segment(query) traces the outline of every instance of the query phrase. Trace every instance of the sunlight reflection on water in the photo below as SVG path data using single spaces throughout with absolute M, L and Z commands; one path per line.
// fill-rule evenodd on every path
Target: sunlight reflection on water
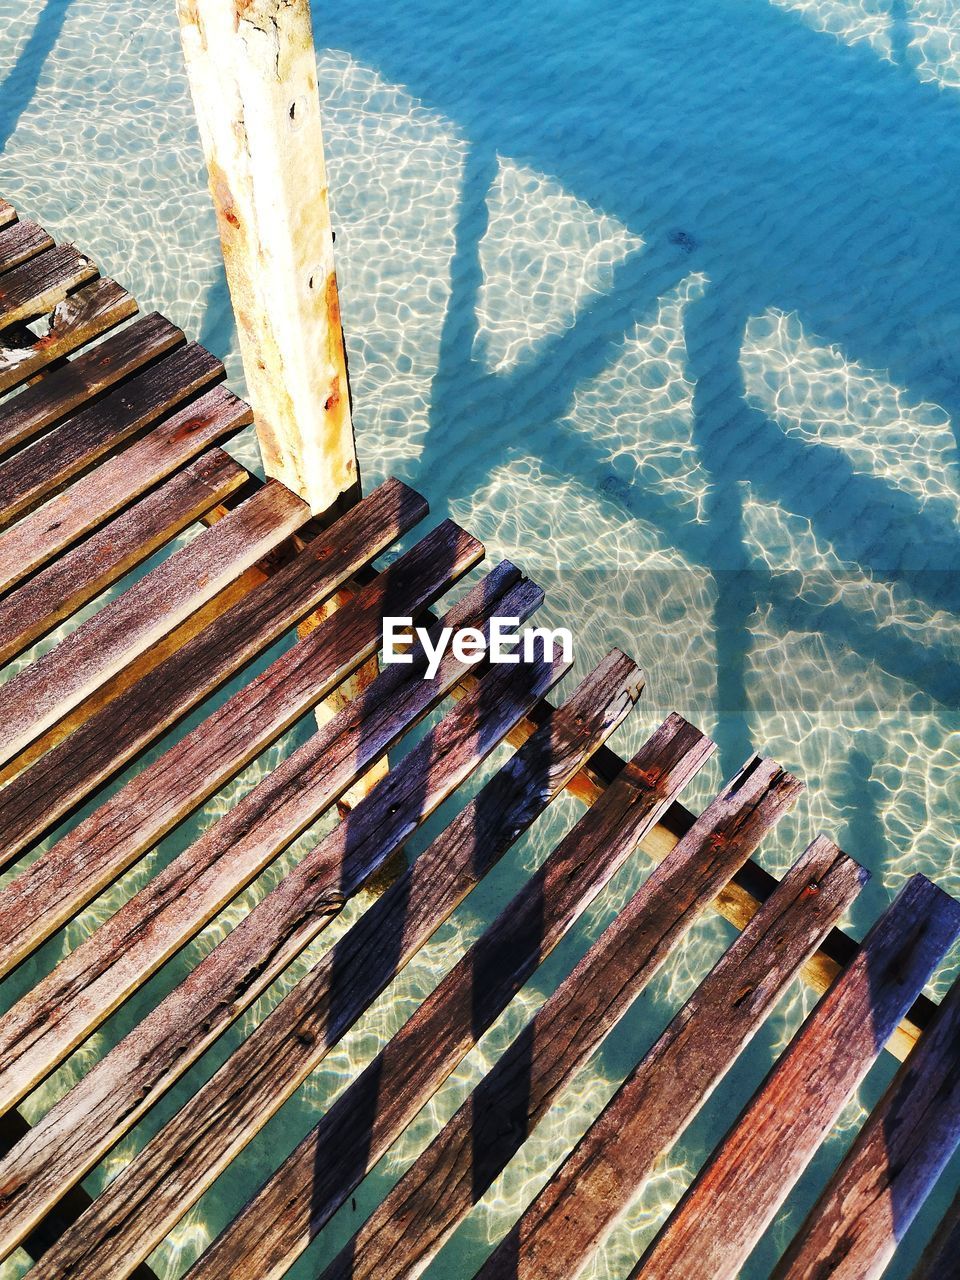
M 791 299 L 746 308 L 742 342 L 723 385 L 799 450 L 784 461 L 768 440 L 739 437 L 691 368 L 691 336 L 720 281 L 736 280 L 738 265 L 679 226 L 645 226 L 645 181 L 679 198 L 691 175 L 669 155 L 660 174 L 638 175 L 635 219 L 628 225 L 527 160 L 510 158 L 354 55 L 323 50 L 320 68 L 359 443 L 368 484 L 394 471 L 424 488 L 438 514 L 448 511 L 485 541 L 490 561 L 509 555 L 549 590 L 549 617 L 577 621 L 580 673 L 614 643 L 638 657 L 649 671 L 644 704 L 617 740 L 628 751 L 674 706 L 709 733 L 752 741 L 810 782 L 803 803 L 762 851 L 765 864 L 782 872 L 818 827 L 837 834 L 875 872 L 875 907 L 917 869 L 960 894 L 954 822 L 960 807 L 960 725 L 955 686 L 960 630 L 953 587 L 928 579 L 904 581 L 887 556 L 893 496 L 955 544 L 959 487 L 954 426 L 947 409 L 845 351 L 825 326 L 809 327 Z M 172 5 L 144 12 L 117 0 L 73 0 L 35 81 L 3 154 L 11 198 L 62 236 L 71 236 L 142 299 L 215 347 L 238 390 L 243 387 L 187 90 L 177 49 Z M 468 902 L 302 1087 L 279 1128 L 288 1146 L 327 1107 L 471 943 L 490 918 Z M 882 0 L 774 0 L 810 25 L 887 60 L 905 58 L 919 80 L 960 87 L 960 21 L 950 0 L 908 0 L 906 41 Z M 618 1084 L 618 1076 L 601 1059 L 587 1065 L 466 1224 L 467 1250 L 495 1242 Z M 385 1176 L 398 1176 L 550 992 L 532 982 L 459 1068 L 387 1156 Z M 679 1146 L 662 1163 L 586 1275 L 621 1276 L 692 1176 L 699 1156 Z M 729 934 L 714 917 L 698 924 L 651 987 L 649 1005 L 663 1018 L 687 997 Z M 177 851 L 175 838 L 145 858 L 78 916 L 52 945 L 57 956 L 75 947 Z M 183 962 L 204 956 L 330 824 L 322 818 L 188 946 Z M 780 474 L 827 449 L 878 488 L 854 490 L 812 469 L 803 512 L 779 501 Z M 31 34 L 55 13 L 49 4 L 0 1 L 0 75 L 28 53 Z M 210 1237 L 208 1198 L 187 1216 L 151 1261 L 164 1278 L 179 1275 Z M 274 768 L 306 730 L 300 726 L 209 801 L 188 832 L 192 839 Z M 358 900 L 240 1021 L 234 1037 L 247 1034 L 368 903 Z M 26 1102 L 25 1114 L 41 1115 L 113 1042 L 98 1032 Z M 581 942 L 594 938 L 646 874 L 638 861 L 584 914 Z M 662 282 L 643 311 L 595 312 L 636 264 Z M 740 690 L 722 683 L 727 599 L 744 582 L 749 600 L 738 645 Z M 522 849 L 512 887 L 569 824 L 575 811 L 565 800 Z M 770 1019 L 771 1045 L 780 1050 L 811 1006 L 810 992 L 795 985 Z M 865 550 L 861 565 L 819 525 L 845 507 Z M 103 1186 L 143 1144 L 140 1127 L 112 1151 L 91 1181 Z M 442 395 L 453 376 L 469 381 L 463 417 L 449 413 Z M 688 803 L 702 805 L 721 778 L 717 762 L 688 790 Z M 739 448 L 747 477 L 727 486 L 716 458 Z M 731 528 L 740 535 L 744 568 L 726 569 Z M 836 1130 L 848 1134 L 864 1114 L 855 1098 Z M 243 1184 L 226 1181 L 214 1192 L 238 1208 Z M 257 458 L 249 432 L 234 448 L 248 464 Z M 17 1256 L 0 1269 L 2 1280 L 23 1274 Z M 459 207 L 477 187 L 474 221 Z M 587 334 L 571 358 L 563 339 Z M 706 137 L 695 144 L 723 149 L 729 139 Z

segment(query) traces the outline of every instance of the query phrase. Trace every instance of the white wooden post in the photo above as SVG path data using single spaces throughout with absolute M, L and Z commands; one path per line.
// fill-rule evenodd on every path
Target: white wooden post
M 320 117 L 316 67 L 308 0 L 177 0 L 182 42 L 208 170 L 249 393 L 266 470 L 304 498 L 318 516 L 357 496 L 359 486 L 335 268 Z

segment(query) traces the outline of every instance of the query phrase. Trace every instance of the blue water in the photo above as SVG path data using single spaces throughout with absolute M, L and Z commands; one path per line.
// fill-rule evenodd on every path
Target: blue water
M 580 674 L 613 643 L 636 655 L 649 673 L 642 708 L 617 739 L 627 752 L 674 707 L 717 738 L 720 760 L 689 793 L 697 804 L 756 747 L 801 774 L 810 791 L 760 857 L 781 872 L 818 828 L 827 830 L 875 873 L 850 922 L 857 933 L 915 870 L 960 893 L 955 817 L 960 810 L 960 580 L 958 576 L 960 363 L 960 5 L 947 0 L 665 0 L 448 3 L 381 0 L 376 5 L 316 6 L 320 75 L 361 462 L 367 484 L 397 473 L 429 495 L 434 517 L 451 514 L 549 588 L 551 615 L 576 631 Z M 172 11 L 105 0 L 0 0 L 0 189 L 23 210 L 82 246 L 147 304 L 163 310 L 226 359 L 235 386 L 243 384 Z M 476 933 L 576 811 L 565 801 L 484 892 L 467 903 L 435 945 L 176 1231 L 153 1262 L 176 1276 Z M 730 936 L 716 920 L 704 923 L 430 1270 L 432 1276 L 464 1276 L 509 1224 Z M 622 1276 L 810 1003 L 795 990 L 680 1147 L 669 1155 L 588 1275 Z M 353 1214 L 334 1224 L 291 1273 L 308 1277 L 410 1158 L 637 881 L 627 874 L 387 1159 Z M 744 1274 L 763 1276 L 864 1114 L 855 1102 Z M 959 1181 L 956 1162 L 887 1274 L 906 1276 L 932 1220 Z M 151 1130 L 146 1121 L 95 1177 L 108 1177 Z M 869 1104 L 892 1071 L 884 1060 L 859 1094 Z M 223 810 L 222 795 L 190 832 Z

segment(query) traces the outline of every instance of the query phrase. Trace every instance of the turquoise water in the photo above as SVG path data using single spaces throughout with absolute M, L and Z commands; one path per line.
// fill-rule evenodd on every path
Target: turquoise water
M 636 655 L 649 674 L 642 707 L 618 738 L 627 751 L 674 707 L 717 738 L 720 762 L 689 793 L 696 804 L 756 746 L 804 776 L 810 792 L 760 856 L 781 872 L 816 830 L 826 829 L 875 874 L 850 923 L 858 932 L 910 873 L 920 869 L 958 894 L 960 580 L 957 576 L 960 384 L 960 6 L 947 0 L 728 0 L 453 4 L 383 0 L 372 6 L 318 6 L 315 21 L 360 455 L 367 485 L 394 472 L 428 493 L 435 518 L 450 513 L 548 587 L 552 617 L 575 627 L 580 674 L 613 643 Z M 242 379 L 170 2 L 142 8 L 104 0 L 0 0 L 0 190 L 224 357 L 235 387 Z M 175 1277 L 471 939 L 576 811 L 565 801 L 454 919 L 426 954 L 175 1232 L 153 1262 Z M 463 1276 L 510 1223 L 730 935 L 713 919 L 699 929 L 430 1270 L 432 1276 Z M 795 990 L 680 1148 L 671 1153 L 588 1275 L 621 1277 L 796 1024 L 809 999 Z M 388 1157 L 357 1211 L 397 1175 L 637 881 L 626 873 Z M 763 1276 L 891 1070 L 879 1065 L 744 1274 Z M 269 754 L 40 955 L 47 967 L 270 766 Z M 30 1101 L 40 1111 L 136 1017 L 125 1010 Z M 292 1273 L 312 1276 L 353 1218 L 337 1221 Z M 125 1140 L 89 1183 L 111 1176 L 174 1102 Z M 937 1206 L 919 1220 L 888 1275 L 906 1276 Z M 205 947 L 245 909 L 240 902 L 195 945 Z M 210 1054 L 174 1095 L 177 1099 L 214 1067 Z

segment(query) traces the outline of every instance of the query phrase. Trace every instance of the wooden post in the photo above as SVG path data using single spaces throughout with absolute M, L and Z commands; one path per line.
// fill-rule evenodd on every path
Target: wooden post
M 266 471 L 307 501 L 315 515 L 331 514 L 357 497 L 359 486 L 335 268 L 320 118 L 316 68 L 308 0 L 177 0 L 184 54 L 206 160 L 250 398 Z

